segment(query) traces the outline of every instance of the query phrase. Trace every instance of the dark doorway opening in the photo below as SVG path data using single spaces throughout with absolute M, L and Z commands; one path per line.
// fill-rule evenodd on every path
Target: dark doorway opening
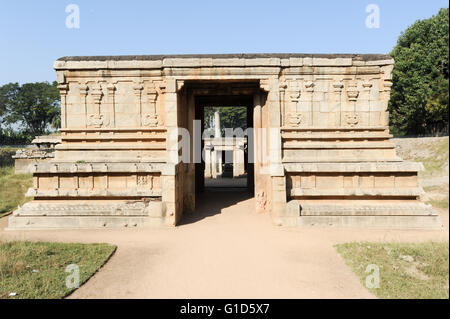
M 253 163 L 249 163 L 249 157 L 251 158 L 253 150 L 249 145 L 247 135 L 242 136 L 239 132 L 247 133 L 245 129 L 253 127 L 253 95 L 241 95 L 237 96 L 229 95 L 208 95 L 206 96 L 196 96 L 195 101 L 195 118 L 201 120 L 201 131 L 202 137 L 201 141 L 202 157 L 202 162 L 195 165 L 196 191 L 197 194 L 207 191 L 241 191 L 248 192 L 252 197 L 254 193 L 254 172 Z M 220 136 L 218 136 L 216 131 L 217 123 L 211 126 L 211 122 L 217 122 L 217 118 L 212 119 L 211 116 L 216 112 L 220 112 L 221 108 L 227 108 L 231 114 L 237 113 L 241 114 L 245 113 L 245 127 L 239 127 L 240 130 L 234 131 L 239 134 L 230 138 L 229 133 L 238 127 L 226 127 L 220 126 Z M 226 121 L 219 121 L 225 124 Z

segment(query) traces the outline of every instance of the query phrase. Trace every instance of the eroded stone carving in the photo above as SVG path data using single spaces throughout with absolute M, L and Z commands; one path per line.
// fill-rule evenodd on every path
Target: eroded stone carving
M 357 125 L 358 125 L 360 119 L 358 113 L 355 113 L 351 114 L 347 114 L 346 117 L 346 122 L 349 126 L 353 127 Z

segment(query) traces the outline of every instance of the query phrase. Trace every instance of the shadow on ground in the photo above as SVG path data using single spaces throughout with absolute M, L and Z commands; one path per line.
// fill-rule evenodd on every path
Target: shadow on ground
M 215 189 L 206 188 L 204 192 L 198 195 L 196 205 L 196 209 L 195 213 L 185 213 L 182 218 L 178 226 L 181 226 L 197 222 L 205 218 L 219 214 L 226 208 L 237 204 L 242 201 L 252 198 L 253 196 L 247 189 L 231 188 L 213 188 Z

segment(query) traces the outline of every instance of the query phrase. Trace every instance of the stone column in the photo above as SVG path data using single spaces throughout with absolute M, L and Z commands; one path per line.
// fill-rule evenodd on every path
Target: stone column
M 214 119 L 215 135 L 214 137 L 217 138 L 221 138 L 221 128 L 220 119 L 220 115 L 219 111 L 215 111 L 214 115 Z
M 286 179 L 282 162 L 280 122 L 281 113 L 280 102 L 279 81 L 277 77 L 269 80 L 269 92 L 268 97 L 269 117 L 270 137 L 269 141 L 270 159 L 270 178 L 269 201 L 272 218 L 275 223 L 280 223 L 281 220 L 286 217 Z
M 334 98 L 336 107 L 335 112 L 336 112 L 335 121 L 335 126 L 337 127 L 341 127 L 342 125 L 342 112 L 341 101 L 342 97 L 343 83 L 339 82 L 335 82 L 332 86 L 333 86 Z
M 84 84 L 80 84 L 79 87 L 80 101 L 82 108 L 84 111 L 84 117 L 85 115 L 84 124 L 85 128 L 89 127 L 88 126 L 88 117 L 87 102 L 88 86 Z
M 61 100 L 61 127 L 63 128 L 67 128 L 67 98 L 68 88 L 68 84 L 60 84 L 59 83 L 58 88 L 60 92 Z
M 244 154 L 244 141 L 241 141 L 237 139 L 235 139 L 235 143 L 233 151 L 233 176 L 240 176 L 244 174 L 245 170 L 244 163 L 245 159 Z
M 206 144 L 204 149 L 205 155 L 204 159 L 205 163 L 205 178 L 211 178 L 212 176 L 212 167 L 211 154 L 214 149 L 211 143 L 207 145 Z
M 177 83 L 175 79 L 168 79 L 164 96 L 164 108 L 166 115 L 165 125 L 167 130 L 166 145 L 166 168 L 162 173 L 162 201 L 164 202 L 166 215 L 165 217 L 167 225 L 175 225 L 181 213 L 178 210 L 177 200 L 178 196 L 183 194 L 177 194 L 177 183 L 176 174 L 179 163 L 178 165 L 178 119 L 177 90 Z
M 115 92 L 116 88 L 114 84 L 113 83 L 109 83 L 107 86 L 107 92 L 108 102 L 110 106 L 110 123 L 111 127 L 116 127 L 115 107 Z
M 222 167 L 222 154 L 223 150 L 218 150 L 216 153 L 217 170 L 217 174 L 220 175 L 222 175 L 223 172 Z
M 215 149 L 213 148 L 211 152 L 211 177 L 213 178 L 217 178 L 217 153 Z

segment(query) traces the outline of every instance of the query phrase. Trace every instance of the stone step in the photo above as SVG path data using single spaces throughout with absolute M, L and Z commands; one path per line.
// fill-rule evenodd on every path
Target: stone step
M 164 214 L 164 203 L 160 201 L 116 201 L 104 202 L 92 201 L 90 204 L 89 201 L 83 201 L 79 203 L 76 201 L 64 201 L 60 202 L 44 201 L 33 201 L 26 204 L 14 211 L 13 216 L 98 216 L 145 216 L 162 217 Z
M 39 229 L 78 229 L 113 228 L 128 228 L 152 226 L 164 226 L 165 222 L 163 218 L 142 217 L 134 216 L 130 217 L 126 216 L 47 216 L 11 216 L 9 219 L 9 226 L 4 230 L 16 230 Z
M 295 197 L 305 196 L 312 197 L 342 196 L 381 196 L 396 197 L 400 196 L 413 197 L 417 197 L 423 194 L 423 190 L 419 187 L 410 187 L 406 188 L 369 188 L 347 189 L 343 188 L 339 189 L 332 188 L 328 189 L 321 189 L 313 188 L 309 189 L 305 188 L 295 188 L 291 189 L 290 196 Z
M 376 201 L 360 203 L 353 201 L 333 204 L 320 202 L 312 203 L 309 201 L 305 203 L 300 200 L 292 200 L 287 203 L 286 216 L 282 224 L 288 226 L 312 226 L 327 227 L 331 226 L 340 227 L 371 228 L 396 229 L 443 229 L 442 219 L 439 215 L 431 206 L 418 201 L 408 201 L 390 202 Z
M 296 226 L 308 226 L 331 227 L 342 227 L 365 228 L 394 229 L 434 229 L 439 230 L 443 228 L 442 222 L 440 216 L 431 215 L 433 216 L 300 216 L 296 222 Z

